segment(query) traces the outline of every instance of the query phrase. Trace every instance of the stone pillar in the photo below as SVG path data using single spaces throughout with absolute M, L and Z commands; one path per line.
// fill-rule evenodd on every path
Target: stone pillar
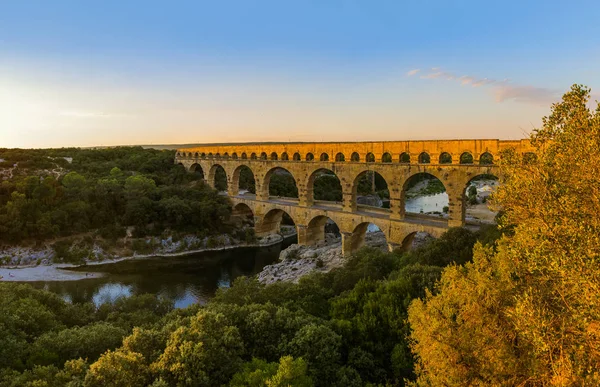
M 466 204 L 464 198 L 464 193 L 461 189 L 461 191 L 452 190 L 454 191 L 448 191 L 449 207 L 448 216 L 449 214 L 448 223 L 448 227 L 463 227 L 465 224 L 465 216 Z
M 314 198 L 312 190 L 313 189 L 309 190 L 307 189 L 306 185 L 297 184 L 298 191 L 299 205 L 299 206 L 304 207 L 311 207 L 314 203 Z
M 390 215 L 390 219 L 398 220 L 402 220 L 404 217 L 404 207 L 401 200 L 399 199 L 391 198 L 390 196 L 390 209 L 391 213 Z
M 345 232 L 341 232 L 342 244 L 342 256 L 344 257 L 348 257 L 353 254 L 352 247 L 352 233 Z
M 257 179 L 255 179 L 256 200 L 267 201 L 269 200 L 269 193 L 268 184 L 265 188 L 265 185 L 261 184 L 259 184 Z
M 310 245 L 308 233 L 308 227 L 305 225 L 296 224 L 297 232 L 297 243 L 300 245 L 305 246 Z
M 238 195 L 239 191 L 237 184 L 234 184 L 233 179 L 228 179 L 227 184 L 227 192 L 230 197 L 236 196 Z
M 214 176 L 212 176 L 212 180 L 209 175 L 209 178 L 204 180 L 207 185 L 213 189 L 215 189 L 215 183 Z
M 397 184 L 396 180 L 387 186 L 389 191 L 390 197 L 390 209 L 391 213 L 390 215 L 390 219 L 399 220 L 403 219 L 405 214 L 404 207 L 404 201 L 402 197 L 402 185 Z
M 354 196 L 351 190 L 348 192 L 343 192 L 343 211 L 348 212 L 356 212 L 357 208 L 357 204 Z

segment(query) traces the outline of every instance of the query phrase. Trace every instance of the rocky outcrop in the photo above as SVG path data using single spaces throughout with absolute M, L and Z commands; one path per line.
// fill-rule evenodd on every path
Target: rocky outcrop
M 318 271 L 327 272 L 335 268 L 343 266 L 346 260 L 342 255 L 341 246 L 341 237 L 331 233 L 326 233 L 325 240 L 314 246 L 303 246 L 296 244 L 291 245 L 280 253 L 279 262 L 265 267 L 257 276 L 259 282 L 266 284 L 274 283 L 279 281 L 298 282 L 301 277 L 314 271 Z M 382 232 L 375 232 L 366 234 L 365 243 L 368 246 L 375 247 L 387 251 L 387 243 L 385 237 Z

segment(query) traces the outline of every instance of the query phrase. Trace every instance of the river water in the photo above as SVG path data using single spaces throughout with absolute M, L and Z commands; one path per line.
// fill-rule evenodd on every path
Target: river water
M 238 248 L 230 250 L 205 252 L 176 257 L 159 257 L 122 261 L 113 263 L 82 267 L 81 271 L 103 273 L 104 276 L 74 281 L 27 282 L 35 287 L 48 290 L 58 294 L 69 302 L 93 302 L 97 305 L 115 300 L 116 298 L 151 293 L 171 300 L 178 309 L 196 303 L 204 304 L 213 296 L 218 288 L 229 287 L 236 277 L 257 274 L 265 266 L 274 262 L 278 259 L 280 251 L 296 241 L 294 236 L 279 244 L 267 247 L 251 248 Z

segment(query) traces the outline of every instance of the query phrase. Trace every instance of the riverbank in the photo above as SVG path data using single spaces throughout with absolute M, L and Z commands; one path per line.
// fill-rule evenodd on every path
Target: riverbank
M 95 261 L 88 261 L 83 264 L 61 263 L 55 263 L 47 262 L 44 264 L 36 264 L 13 266 L 0 266 L 0 281 L 9 282 L 59 281 L 71 281 L 88 279 L 102 277 L 102 273 L 81 270 L 75 271 L 70 269 L 79 268 L 79 269 L 91 266 L 115 263 L 127 260 L 140 260 L 157 257 L 164 258 L 177 257 L 206 252 L 231 250 L 241 248 L 268 247 L 280 243 L 287 238 L 294 237 L 296 233 L 287 233 L 284 235 L 276 234 L 258 239 L 257 243 L 247 243 L 231 244 L 226 246 L 192 249 L 184 251 L 165 253 L 134 254 L 130 256 L 117 256 L 107 259 Z

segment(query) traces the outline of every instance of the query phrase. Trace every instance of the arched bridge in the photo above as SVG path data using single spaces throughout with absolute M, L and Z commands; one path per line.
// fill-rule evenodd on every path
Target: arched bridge
M 520 153 L 527 154 L 534 152 L 528 140 L 513 141 L 491 140 L 453 140 L 449 141 L 425 141 L 322 143 L 242 144 L 231 144 L 178 149 L 175 162 L 183 165 L 189 170 L 201 169 L 208 184 L 214 187 L 216 171 L 222 167 L 227 178 L 227 192 L 233 203 L 233 215 L 254 217 L 257 236 L 278 232 L 283 215 L 287 213 L 294 221 L 298 232 L 298 243 L 310 245 L 324 238 L 324 228 L 328 218 L 337 224 L 342 235 L 343 254 L 350 254 L 362 246 L 368 223 L 373 223 L 385 233 L 390 249 L 407 246 L 416 232 L 424 231 L 438 237 L 449 227 L 465 226 L 466 190 L 471 180 L 479 176 L 489 174 L 498 176 L 499 169 L 496 163 L 502 151 L 511 148 Z M 448 218 L 444 219 L 404 213 L 407 184 L 410 178 L 423 172 L 436 177 L 444 184 L 448 197 Z M 390 209 L 357 205 L 357 189 L 360 178 L 369 172 L 376 172 L 387 182 L 390 198 Z M 313 191 L 314 180 L 324 171 L 335 174 L 340 180 L 343 198 L 341 202 L 315 201 Z M 287 170 L 294 178 L 298 191 L 298 199 L 269 197 L 269 183 L 274 172 L 281 169 Z M 254 174 L 256 195 L 239 195 L 240 171 L 247 166 Z

